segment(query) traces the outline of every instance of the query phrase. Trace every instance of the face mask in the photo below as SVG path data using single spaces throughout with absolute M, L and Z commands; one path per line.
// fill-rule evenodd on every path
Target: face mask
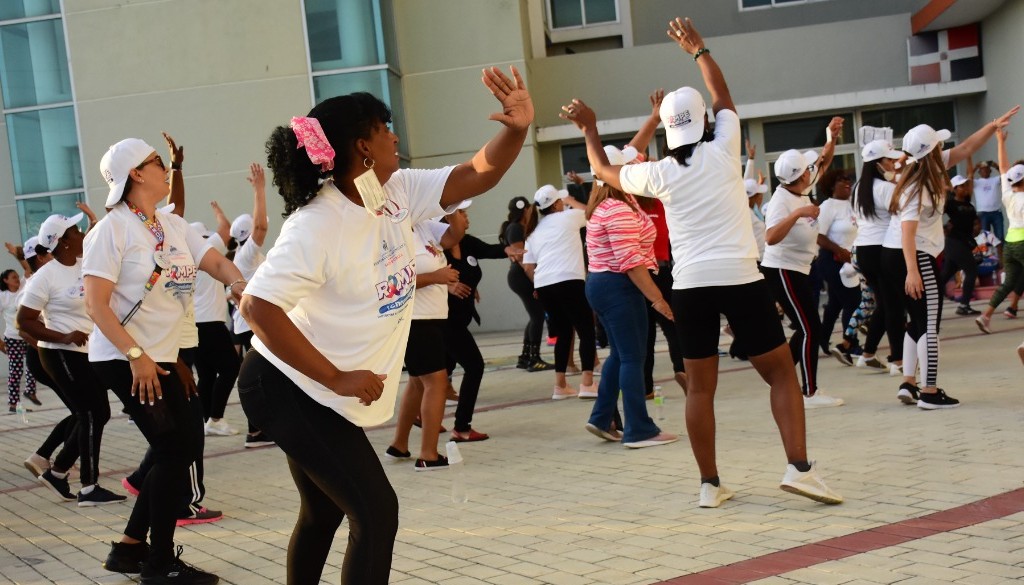
M 894 171 L 886 171 L 880 164 L 876 166 L 877 171 L 881 173 L 885 181 L 891 182 L 895 179 L 896 175 Z
M 813 183 L 810 185 L 801 192 L 801 194 L 805 196 L 809 196 L 811 193 L 813 189 Z

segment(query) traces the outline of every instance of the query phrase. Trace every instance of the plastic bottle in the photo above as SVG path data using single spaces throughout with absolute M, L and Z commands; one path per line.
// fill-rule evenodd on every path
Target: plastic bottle
M 468 499 L 465 482 L 465 472 L 464 461 L 459 450 L 457 442 L 449 441 L 446 445 L 446 451 L 452 483 L 451 488 L 451 498 L 452 502 L 457 504 L 466 503 Z
M 28 424 L 27 412 L 23 401 L 19 400 L 16 407 L 16 412 L 23 424 Z
M 654 396 L 653 400 L 655 412 L 655 418 L 660 421 L 665 420 L 664 411 L 664 397 L 661 386 L 654 386 Z

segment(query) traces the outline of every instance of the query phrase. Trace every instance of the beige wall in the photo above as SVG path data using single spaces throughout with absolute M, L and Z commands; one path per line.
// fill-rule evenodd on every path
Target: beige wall
M 1006 3 L 983 22 L 982 52 L 986 76 L 989 81 L 989 90 L 981 100 L 982 106 L 979 110 L 980 123 L 987 122 L 1001 115 L 1015 105 L 1024 104 L 1024 77 L 1019 73 L 1024 62 L 1024 1 L 1018 0 Z M 1011 123 L 1007 149 L 1011 161 L 1024 158 L 1024 115 L 1018 114 Z M 981 152 L 985 159 L 996 160 L 995 140 L 991 140 Z

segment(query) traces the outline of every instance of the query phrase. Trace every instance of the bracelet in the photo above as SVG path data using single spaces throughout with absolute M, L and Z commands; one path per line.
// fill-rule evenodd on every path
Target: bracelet
M 172 163 L 171 168 L 173 171 L 180 171 L 182 170 L 182 166 L 179 164 L 173 164 Z
M 694 53 L 693 58 L 695 62 L 699 59 L 698 58 L 705 54 L 710 54 L 710 50 L 705 47 L 702 47 Z
M 233 286 L 240 283 L 245 284 L 247 284 L 247 280 L 243 279 L 239 279 L 235 281 L 228 285 L 228 289 L 234 288 L 233 287 Z

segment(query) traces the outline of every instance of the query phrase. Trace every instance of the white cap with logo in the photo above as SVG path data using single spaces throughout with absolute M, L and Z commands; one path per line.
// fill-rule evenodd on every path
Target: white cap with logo
M 38 244 L 38 237 L 34 236 L 26 240 L 23 246 L 23 255 L 26 260 L 34 257 L 37 255 L 36 251 L 36 247 Z
M 127 138 L 111 146 L 101 159 L 100 164 L 100 171 L 105 180 L 110 187 L 105 203 L 105 207 L 111 208 L 121 200 L 131 170 L 139 166 L 155 149 L 142 140 L 135 138 Z
M 894 149 L 888 141 L 879 139 L 870 142 L 863 147 L 862 152 L 862 158 L 864 162 L 870 162 L 878 160 L 882 158 L 898 159 L 902 157 L 903 153 Z
M 951 179 L 951 184 L 953 188 L 958 187 L 968 182 L 967 178 L 963 176 L 958 174 Z
M 856 268 L 851 263 L 847 262 L 842 265 L 839 272 L 843 284 L 848 288 L 852 288 L 859 287 L 860 283 L 860 275 Z
M 751 179 L 745 179 L 744 182 L 746 193 L 748 197 L 752 197 L 758 194 L 764 194 L 767 190 L 767 184 L 759 184 L 757 180 Z
M 59 240 L 69 228 L 75 225 L 83 219 L 84 213 L 80 212 L 74 216 L 69 217 L 58 214 L 51 215 L 41 224 L 38 236 L 38 243 L 42 245 L 48 250 L 52 252 L 56 247 Z
M 1009 169 L 1006 174 L 1010 184 L 1014 185 L 1018 183 L 1022 180 L 1024 180 L 1024 164 L 1016 164 Z
M 903 138 L 902 149 L 915 161 L 921 160 L 927 155 L 937 146 L 942 144 L 951 137 L 950 131 L 944 129 L 936 131 L 931 127 L 925 124 L 921 124 L 908 131 Z
M 214 233 L 207 229 L 207 228 L 203 222 L 196 221 L 189 224 L 191 228 L 199 233 L 205 237 L 211 236 Z
M 808 170 L 809 164 L 802 153 L 794 149 L 784 151 L 774 164 L 774 170 L 777 177 L 782 184 L 790 184 L 797 180 Z
M 701 93 L 692 87 L 682 87 L 664 96 L 659 113 L 665 127 L 667 146 L 670 150 L 684 145 L 698 142 L 705 132 L 704 117 L 707 110 L 705 101 Z
M 230 236 L 239 242 L 246 240 L 251 234 L 254 228 L 254 222 L 253 217 L 249 214 L 242 214 L 233 221 L 230 228 Z
M 564 189 L 560 190 L 549 184 L 541 187 L 535 192 L 534 201 L 539 209 L 545 209 L 549 207 L 556 201 L 564 198 L 568 196 L 568 191 Z

